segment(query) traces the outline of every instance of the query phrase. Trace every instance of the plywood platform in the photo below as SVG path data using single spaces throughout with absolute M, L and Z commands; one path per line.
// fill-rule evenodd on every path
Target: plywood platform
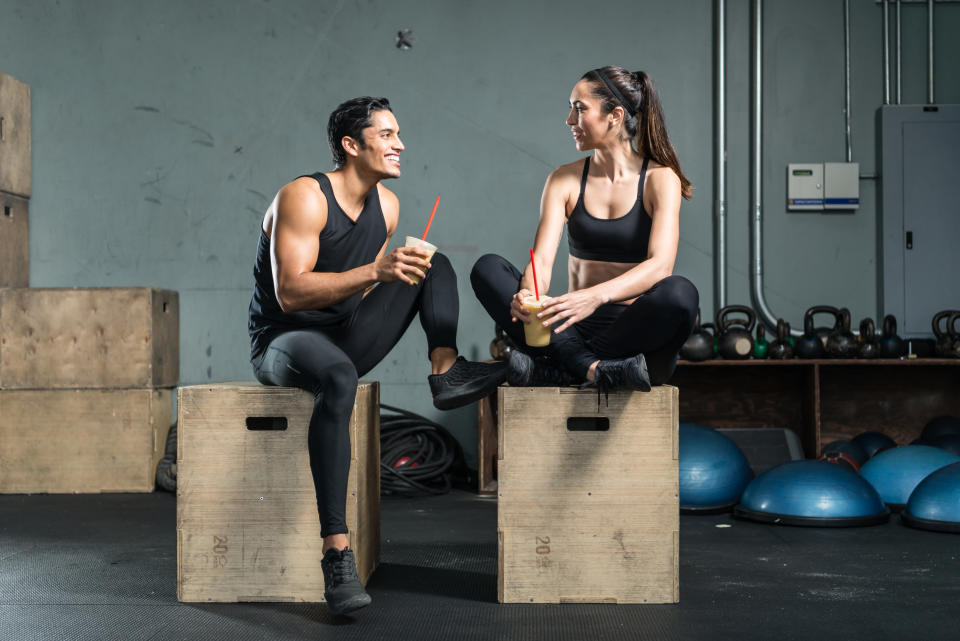
M 615 392 L 597 408 L 598 394 L 573 388 L 499 388 L 498 521 L 499 543 L 499 601 L 504 602 L 580 602 L 665 603 L 678 601 L 678 489 L 677 388 L 663 385 L 648 393 Z
M 322 601 L 324 583 L 320 566 L 322 542 L 315 491 L 308 458 L 307 436 L 314 395 L 296 388 L 268 387 L 253 383 L 228 383 L 179 388 L 177 524 L 178 598 L 184 602 L 295 601 Z M 379 385 L 375 382 L 360 382 L 350 423 L 351 461 L 347 492 L 346 518 L 361 580 L 365 582 L 376 566 L 379 556 Z

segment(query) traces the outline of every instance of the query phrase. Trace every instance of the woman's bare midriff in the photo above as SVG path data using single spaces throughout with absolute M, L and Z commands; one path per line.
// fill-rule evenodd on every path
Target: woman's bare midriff
M 639 263 L 611 262 L 591 260 L 568 256 L 569 290 L 574 291 L 588 288 L 607 281 L 622 275 Z M 637 297 L 621 301 L 617 301 L 616 304 L 628 305 L 635 301 Z

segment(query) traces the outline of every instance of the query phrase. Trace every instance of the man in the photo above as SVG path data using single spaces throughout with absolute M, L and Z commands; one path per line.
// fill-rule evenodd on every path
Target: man
M 399 205 L 397 197 L 379 182 L 400 176 L 400 156 L 404 149 L 394 115 L 386 98 L 361 97 L 342 103 L 329 117 L 328 138 L 336 170 L 300 177 L 281 188 L 263 218 L 254 270 L 255 286 L 249 312 L 253 370 L 263 384 L 301 387 L 314 393 L 316 400 L 309 427 L 308 448 L 322 530 L 325 594 L 330 610 L 340 615 L 371 603 L 359 580 L 345 522 L 346 490 L 350 459 L 348 424 L 359 379 L 387 355 L 418 313 L 426 335 L 432 372 L 428 380 L 437 408 L 451 409 L 481 398 L 505 380 L 504 365 L 469 362 L 457 356 L 456 335 L 458 312 L 456 278 L 449 260 L 439 252 L 431 256 L 419 248 L 399 248 L 387 253 L 387 246 L 398 225 Z

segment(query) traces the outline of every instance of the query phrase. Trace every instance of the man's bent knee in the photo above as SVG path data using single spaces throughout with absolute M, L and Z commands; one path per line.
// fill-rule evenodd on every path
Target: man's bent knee
M 352 408 L 355 400 L 358 383 L 358 373 L 352 362 L 346 361 L 328 364 L 318 373 L 313 390 L 315 396 L 322 397 L 327 404 L 348 405 Z

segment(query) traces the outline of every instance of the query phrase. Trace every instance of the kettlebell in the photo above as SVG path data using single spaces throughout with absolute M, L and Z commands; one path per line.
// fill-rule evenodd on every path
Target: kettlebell
M 785 360 L 793 357 L 793 348 L 789 340 L 790 332 L 790 327 L 788 323 L 782 319 L 778 319 L 777 330 L 777 337 L 769 346 L 767 354 L 769 359 Z
M 949 355 L 955 358 L 960 358 L 960 331 L 957 330 L 957 321 L 960 320 L 960 311 L 955 311 L 950 316 L 947 323 L 947 329 L 949 334 L 953 340 L 952 352 Z
M 884 317 L 882 328 L 882 337 L 880 341 L 880 349 L 881 357 L 886 358 L 900 358 L 906 354 L 906 344 L 897 334 L 897 324 L 894 316 L 891 314 Z
M 753 357 L 757 359 L 762 359 L 766 358 L 768 354 L 769 344 L 765 336 L 765 328 L 763 323 L 758 323 L 756 329 L 756 336 L 753 349 Z
M 712 333 L 705 330 L 700 323 L 700 313 L 698 312 L 695 325 L 690 335 L 684 343 L 680 350 L 680 357 L 693 362 L 703 361 L 712 358 L 714 354 L 714 337 Z
M 828 313 L 833 315 L 835 319 L 835 325 L 840 311 L 831 306 L 815 306 L 808 309 L 804 315 L 804 335 L 796 342 L 795 351 L 798 357 L 807 359 L 822 358 L 825 354 L 826 337 L 831 333 L 831 328 L 814 328 L 814 316 L 819 313 Z
M 489 348 L 491 357 L 498 361 L 505 361 L 509 359 L 509 355 L 515 346 L 513 342 L 499 325 L 495 325 L 495 337 L 491 342 Z
M 706 331 L 711 335 L 712 339 L 712 357 L 716 357 L 718 354 L 718 338 L 715 325 L 712 321 L 707 323 L 703 323 L 701 327 L 704 331 Z
M 936 338 L 935 347 L 935 355 L 942 357 L 951 357 L 953 354 L 953 345 L 955 341 L 955 334 L 949 321 L 946 324 L 945 330 L 941 332 L 940 325 L 940 321 L 944 319 L 952 319 L 956 310 L 943 310 L 935 314 L 932 319 L 932 329 Z
M 827 355 L 834 358 L 850 358 L 856 356 L 858 351 L 858 347 L 854 336 L 850 330 L 851 318 L 848 308 L 842 308 L 839 311 L 834 331 L 829 334 L 825 348 Z
M 716 323 L 719 338 L 718 343 L 718 352 L 721 357 L 732 360 L 748 359 L 753 351 L 754 343 L 751 335 L 755 322 L 755 314 L 751 308 L 741 305 L 729 305 L 718 311 Z M 728 320 L 727 316 L 732 313 L 741 313 L 746 315 L 747 319 L 733 318 Z
M 868 317 L 863 319 L 860 324 L 860 334 L 858 346 L 858 353 L 861 358 L 876 358 L 880 356 L 879 344 L 877 340 L 874 323 L 872 319 Z

